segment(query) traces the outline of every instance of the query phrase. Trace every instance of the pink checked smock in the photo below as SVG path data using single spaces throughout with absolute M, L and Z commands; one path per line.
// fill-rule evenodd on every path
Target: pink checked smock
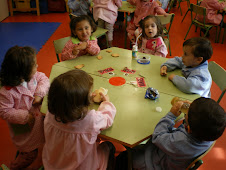
M 114 24 L 116 21 L 118 14 L 118 8 L 120 8 L 122 4 L 122 0 L 93 0 L 94 5 L 93 8 L 93 16 L 95 21 L 99 20 L 97 19 L 99 18 L 111 24 Z
M 167 48 L 162 38 L 162 37 L 158 36 L 160 37 L 149 39 L 149 40 L 143 37 L 142 38 L 142 45 L 140 49 L 139 48 L 139 52 L 150 54 L 162 57 L 166 57 L 166 56 L 168 53 Z
M 14 144 L 15 144 L 18 150 L 24 152 L 28 152 L 33 150 L 44 144 L 45 139 L 44 138 L 44 132 L 43 128 L 44 122 L 44 118 L 40 111 L 40 107 L 33 107 L 32 104 L 35 95 L 43 97 L 47 94 L 49 87 L 49 79 L 45 75 L 45 74 L 40 72 L 36 72 L 32 78 L 27 84 L 27 88 L 21 85 L 14 87 L 3 86 L 0 90 L 0 117 L 7 121 L 10 131 L 10 135 Z M 34 125 L 29 132 L 23 134 L 19 134 L 15 135 L 11 126 L 11 123 L 16 124 L 27 124 L 29 117 L 29 112 L 32 113 L 35 118 L 35 122 Z
M 106 170 L 107 164 L 108 163 L 109 149 L 106 145 L 99 144 L 97 140 L 98 135 L 101 131 L 110 127 L 113 123 L 114 118 L 116 113 L 116 109 L 114 105 L 110 102 L 104 102 L 101 103 L 97 111 L 93 110 L 88 111 L 87 115 L 84 119 L 64 124 L 56 121 L 54 115 L 47 113 L 44 123 L 44 127 L 46 142 L 44 146 L 43 153 L 43 165 L 46 170 L 53 170 L 57 169 L 66 170 Z
M 91 36 L 90 38 L 91 39 L 87 41 L 88 44 L 86 49 L 82 50 L 81 49 L 78 55 L 73 55 L 72 50 L 73 52 L 74 47 L 78 46 L 81 42 L 78 38 L 73 38 L 68 41 L 65 45 L 62 51 L 61 58 L 62 61 L 71 59 L 84 55 L 88 54 L 92 55 L 96 55 L 100 52 L 100 48 L 97 43 L 97 39 L 95 37 Z
M 219 25 L 222 19 L 222 15 L 221 14 L 217 14 L 218 10 L 221 10 L 225 8 L 226 6 L 226 4 L 225 3 L 221 3 L 217 0 L 203 0 L 200 5 L 201 6 L 206 8 L 207 9 L 206 11 L 207 17 L 206 15 L 205 23 L 209 23 Z M 197 18 L 199 21 L 203 21 L 203 16 L 197 15 Z
M 150 2 L 144 2 L 140 0 L 135 0 L 137 1 L 132 0 L 128 0 L 129 3 L 136 6 L 136 10 L 135 10 L 133 23 L 130 23 L 127 27 L 127 32 L 132 35 L 134 35 L 134 31 L 139 27 L 139 23 L 142 18 L 144 18 L 149 15 L 164 15 L 166 13 L 159 5 L 156 1 Z

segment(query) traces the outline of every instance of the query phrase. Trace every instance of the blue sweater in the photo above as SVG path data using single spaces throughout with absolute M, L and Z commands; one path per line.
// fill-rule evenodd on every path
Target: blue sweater
M 187 68 L 183 63 L 182 61 L 182 57 L 175 57 L 169 60 L 160 66 L 167 66 L 167 71 L 172 71 L 176 69 L 182 69 L 182 75 L 185 77 L 183 77 L 176 75 L 173 79 L 172 81 L 176 87 L 180 90 L 185 93 L 194 93 L 198 94 L 203 97 L 210 97 L 210 90 L 212 83 L 212 79 L 208 69 L 208 61 L 206 61 L 198 66 L 196 67 L 191 68 Z
M 90 4 L 90 0 L 79 0 L 81 1 L 75 0 L 68 0 L 68 5 L 70 9 L 72 9 L 73 12 L 72 13 L 77 16 L 86 15 L 90 14 L 90 9 L 89 11 Z

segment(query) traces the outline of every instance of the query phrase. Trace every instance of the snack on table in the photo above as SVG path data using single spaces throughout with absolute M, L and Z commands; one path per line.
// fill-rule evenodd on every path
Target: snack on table
M 100 93 L 101 92 L 105 95 L 107 95 L 108 90 L 102 87 L 100 88 L 95 90 L 94 92 L 96 95 L 93 99 L 94 102 L 96 103 L 100 103 L 102 100 Z
M 158 98 L 159 98 L 159 94 L 158 90 L 151 87 L 149 87 L 146 91 L 145 98 L 151 99 L 154 100 Z

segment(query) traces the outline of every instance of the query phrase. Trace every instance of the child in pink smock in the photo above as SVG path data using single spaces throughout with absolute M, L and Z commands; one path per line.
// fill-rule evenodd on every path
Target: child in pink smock
M 43 151 L 43 165 L 46 170 L 62 169 L 73 170 L 104 170 L 113 168 L 113 164 L 114 160 L 109 158 L 114 157 L 114 147 L 112 143 L 108 142 L 99 142 L 97 137 L 101 131 L 110 127 L 113 123 L 116 112 L 115 106 L 110 102 L 108 97 L 101 93 L 102 98 L 102 102 L 97 110 L 88 110 L 92 101 L 92 96 L 93 78 L 82 70 L 77 69 L 66 72 L 55 78 L 51 84 L 48 96 L 48 112 L 45 119 L 44 124 L 45 137 L 46 141 Z M 113 151 L 111 155 L 111 151 Z
M 37 158 L 38 152 L 42 152 L 42 147 L 44 143 L 44 131 L 43 127 L 44 123 L 44 118 L 40 111 L 40 106 L 42 102 L 43 97 L 47 94 L 49 87 L 49 79 L 45 75 L 45 74 L 37 71 L 36 55 L 35 50 L 30 47 L 22 47 L 14 46 L 8 50 L 6 54 L 3 62 L 1 66 L 0 75 L 1 88 L 0 91 L 0 117 L 7 121 L 9 127 L 10 133 L 12 140 L 16 147 L 19 152 L 19 154 L 16 159 L 11 162 L 10 168 L 11 170 L 18 169 L 24 169 L 30 165 Z
M 112 44 L 113 38 L 113 30 L 114 24 L 116 21 L 118 14 L 118 8 L 120 8 L 122 4 L 122 0 L 93 0 L 94 5 L 93 10 L 94 21 L 98 21 L 98 26 L 102 28 L 106 28 L 108 31 L 108 44 L 111 48 Z
M 92 32 L 95 32 L 96 30 L 96 26 L 92 19 L 87 15 L 83 15 L 76 17 L 72 17 L 70 23 L 71 34 L 71 38 L 65 45 L 62 51 L 61 58 L 62 61 L 72 59 L 80 56 L 89 54 L 90 55 L 96 55 L 100 52 L 100 48 L 97 43 L 97 38 L 92 36 Z
M 139 52 L 141 52 L 158 56 L 162 57 L 166 57 L 166 56 L 168 53 L 167 48 L 161 36 L 163 33 L 163 27 L 158 17 L 151 15 L 150 15 L 141 20 L 140 25 L 142 29 L 142 36 L 141 47 L 139 48 Z
M 222 15 L 218 13 L 218 11 L 223 10 L 225 7 L 226 9 L 226 3 L 224 2 L 220 2 L 217 0 L 203 0 L 200 5 L 201 6 L 206 8 L 207 9 L 206 12 L 207 15 L 205 19 L 205 22 L 208 23 L 219 25 L 221 23 L 222 19 Z M 203 17 L 199 15 L 198 16 L 197 14 L 198 20 L 202 21 L 203 19 Z
M 140 20 L 149 15 L 167 15 L 166 13 L 161 7 L 158 2 L 154 1 L 150 2 L 150 0 L 127 0 L 129 3 L 136 6 L 136 10 L 135 10 L 133 22 L 128 25 L 126 29 L 128 33 L 128 36 L 131 42 L 134 43 L 135 43 L 137 37 L 141 31 L 140 29 L 137 30 L 138 27 L 139 29 L 139 24 Z

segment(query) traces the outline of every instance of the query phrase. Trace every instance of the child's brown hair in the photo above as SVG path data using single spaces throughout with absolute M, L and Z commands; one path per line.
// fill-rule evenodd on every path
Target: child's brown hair
M 56 121 L 64 123 L 73 122 L 73 121 L 83 119 L 86 115 L 88 110 L 88 106 L 91 104 L 90 97 L 91 90 L 93 85 L 93 78 L 85 72 L 81 70 L 77 69 L 76 70 L 72 70 L 62 74 L 55 78 L 51 84 L 49 91 L 48 98 L 48 106 L 49 112 L 55 116 Z

